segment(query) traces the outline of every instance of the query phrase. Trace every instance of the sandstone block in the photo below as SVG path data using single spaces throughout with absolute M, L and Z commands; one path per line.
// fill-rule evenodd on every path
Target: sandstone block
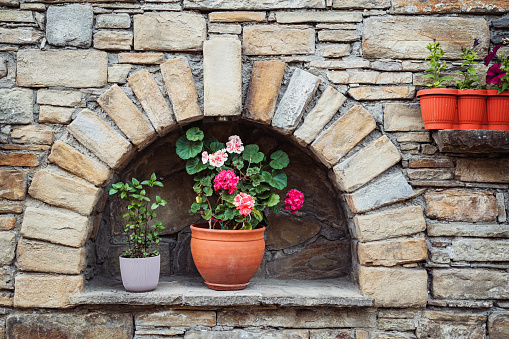
M 80 293 L 84 288 L 84 275 L 75 276 L 67 275 L 26 274 L 19 274 L 16 276 L 14 302 L 15 307 L 32 307 L 55 308 L 63 308 L 70 307 L 69 296 Z
M 14 269 L 10 266 L 6 266 L 4 267 L 0 267 L 0 289 L 7 289 L 11 290 L 14 289 Z M 0 329 L 0 333 L 1 335 L 1 331 Z
M 60 46 L 70 46 L 87 48 L 91 46 L 93 19 L 93 10 L 90 4 L 83 5 L 81 4 L 71 4 L 63 6 L 50 6 L 47 11 L 46 28 L 46 36 L 49 44 Z
M 351 48 L 350 44 L 339 44 L 331 45 L 327 44 L 329 45 L 321 45 L 317 46 L 317 49 L 320 54 L 324 57 L 329 58 L 338 58 L 351 55 L 350 54 Z
M 0 266 L 5 265 L 11 265 L 13 259 L 15 255 L 16 241 L 16 237 L 15 233 L 9 232 L 0 232 Z
M 312 60 L 310 63 L 310 67 L 328 69 L 355 69 L 370 68 L 370 62 L 366 60 L 358 59 L 348 59 L 346 60 Z
M 17 220 L 16 217 L 0 217 L 0 231 L 6 231 L 14 229 L 15 225 Z
M 509 183 L 509 171 L 507 167 L 509 163 L 505 158 L 497 158 L 495 159 L 458 159 L 456 166 L 456 170 L 455 174 L 458 179 L 462 181 L 473 182 L 506 183 Z
M 142 326 L 153 327 L 180 327 L 203 326 L 212 327 L 216 325 L 216 312 L 214 311 L 168 310 L 167 311 L 138 313 L 135 317 L 135 323 L 136 327 Z
M 129 31 L 109 31 L 104 30 L 94 33 L 93 44 L 95 49 L 112 50 L 131 50 L 133 39 L 133 33 Z
M 450 168 L 454 167 L 454 165 L 453 161 L 449 158 L 413 158 L 409 160 L 409 168 Z
M 411 198 L 414 194 L 412 187 L 410 186 L 401 172 L 398 171 L 377 179 L 365 186 L 352 193 L 345 196 L 347 202 L 353 213 L 362 213 L 384 206 L 391 205 L 391 204 Z
M 509 312 L 498 311 L 490 314 L 488 321 L 488 332 L 491 338 L 505 339 L 509 338 Z
M 341 190 L 348 192 L 352 192 L 364 185 L 397 163 L 401 160 L 401 156 L 398 150 L 385 134 L 352 156 L 333 167 L 336 181 Z
M 41 125 L 30 125 L 28 126 L 21 126 L 13 129 L 11 133 L 11 138 L 14 143 L 27 144 L 35 144 L 52 145 L 54 136 L 54 131 L 52 127 Z
M 25 271 L 70 274 L 80 274 L 86 266 L 85 253 L 84 248 L 74 248 L 55 245 L 43 242 L 34 241 L 22 238 L 18 243 L 17 252 L 17 262 L 18 268 Z
M 450 169 L 431 169 L 427 168 L 425 169 L 408 169 L 407 172 L 408 178 L 411 180 L 451 180 L 455 177 Z
M 376 1 L 370 0 L 333 0 L 333 8 L 348 9 L 385 9 L 391 7 L 391 2 L 388 0 L 374 0 Z
M 0 60 L 0 79 L 6 77 L 8 73 L 7 59 L 3 58 L 1 59 Z
M 404 132 L 413 131 L 420 131 L 424 130 L 424 125 L 421 114 L 419 105 L 406 104 L 386 103 L 384 111 L 384 127 L 385 131 L 395 132 L 398 131 Z
M 125 13 L 121 13 L 117 14 L 101 14 L 96 16 L 96 27 L 106 29 L 115 29 L 130 28 L 131 20 L 129 14 Z
M 496 220 L 497 212 L 496 200 L 494 195 L 490 192 L 484 191 L 473 191 L 458 189 L 449 189 L 444 191 L 434 192 L 427 192 L 424 196 L 426 201 L 427 209 L 426 214 L 429 218 L 447 221 L 465 221 L 469 222 L 490 221 Z
M 184 0 L 184 7 L 192 9 L 203 9 L 216 10 L 220 9 L 227 10 L 252 10 L 296 8 L 325 8 L 324 2 L 320 0 L 267 0 L 262 2 L 255 0 Z
M 312 99 L 320 83 L 320 79 L 312 74 L 303 70 L 296 68 L 291 78 L 287 88 L 281 100 L 272 120 L 272 126 L 284 133 L 287 134 L 291 133 L 296 128 L 302 117 L 307 106 Z
M 298 11 L 294 12 L 276 12 L 276 22 L 285 24 L 304 23 L 310 22 L 317 23 L 349 23 L 353 22 L 356 23 L 362 21 L 362 12 L 343 12 L 337 11 L 315 12 L 305 12 Z
M 388 241 L 369 243 L 359 243 L 358 248 L 358 254 L 361 265 L 380 266 L 393 266 L 401 264 L 412 263 L 422 261 L 427 259 L 427 248 L 425 238 L 419 238 L 417 239 L 412 239 Z
M 125 84 L 127 81 L 127 77 L 132 68 L 132 65 L 118 64 L 116 64 L 109 67 L 108 68 L 108 83 L 114 83 Z
M 203 115 L 202 111 L 198 104 L 198 95 L 190 67 L 187 58 L 177 58 L 161 64 L 160 68 L 165 84 L 169 99 L 170 99 L 177 122 L 182 123 L 200 119 Z
M 118 63 L 144 64 L 160 64 L 164 61 L 164 57 L 163 53 L 119 53 L 118 58 Z
M 147 13 L 134 16 L 134 50 L 176 51 L 200 51 L 207 35 L 205 18 L 199 14 L 175 12 L 163 12 L 159 13 Z
M 39 123 L 62 124 L 68 124 L 71 122 L 72 116 L 75 110 L 74 108 L 64 107 L 48 106 L 44 105 L 39 107 Z
M 24 200 L 26 195 L 27 179 L 27 173 L 22 171 L 12 170 L 0 170 L 0 199 L 19 200 Z
M 0 292 L 0 306 L 11 307 L 13 306 L 14 302 L 14 296 L 12 292 L 7 292 L 3 291 L 5 292 Z
M 5 10 L 4 10 L 0 10 L 0 21 L 3 22 L 9 22 L 30 23 L 35 23 L 35 21 L 33 17 L 33 13 L 30 11 Z
M 421 307 L 426 305 L 428 299 L 427 286 L 427 272 L 423 269 L 380 268 L 360 266 L 357 271 L 359 282 L 359 286 L 364 296 L 374 297 L 374 307 Z
M 346 97 L 330 86 L 328 86 L 323 92 L 320 98 L 315 106 L 305 118 L 303 124 L 294 132 L 294 136 L 302 143 L 306 145 L 312 142 L 336 113 L 346 100 Z
M 436 223 L 429 223 L 427 226 L 427 232 L 429 236 L 441 236 L 454 237 L 458 236 L 469 237 L 478 237 L 509 238 L 509 226 L 496 224 L 482 224 L 460 223 L 450 223 L 446 224 Z
M 208 28 L 208 33 L 229 34 L 237 34 L 235 35 L 241 34 L 242 30 L 242 26 L 237 24 L 225 24 L 209 23 Z
M 360 40 L 361 36 L 360 32 L 356 30 L 320 30 L 318 33 L 318 40 L 321 42 L 354 42 Z
M 186 339 L 221 339 L 232 338 L 255 339 L 259 338 L 270 339 L 304 339 L 309 338 L 309 331 L 300 329 L 293 330 L 255 329 L 246 330 L 242 329 L 231 329 L 233 330 L 219 331 L 194 330 L 185 331 Z
M 453 239 L 452 245 L 453 253 L 454 253 L 453 260 L 458 261 L 509 261 L 509 242 L 506 240 L 478 239 L 470 239 L 461 238 L 457 239 Z
M 356 215 L 354 218 L 357 239 L 362 242 L 388 239 L 391 238 L 419 233 L 426 229 L 426 223 L 421 206 L 410 206 L 366 215 Z
M 216 37 L 204 42 L 203 61 L 204 107 L 204 116 L 233 116 L 241 114 L 242 106 L 242 71 L 241 42 L 237 38 L 225 37 Z
M 461 46 L 469 46 L 476 37 L 481 44 L 477 47 L 479 55 L 486 55 L 490 36 L 488 24 L 484 18 L 440 17 L 418 16 L 382 16 L 368 18 L 364 21 L 363 48 L 363 55 L 367 58 L 423 59 L 430 53 L 425 46 L 434 39 L 440 42 L 442 47 L 446 52 L 444 58 L 449 59 L 457 59 L 461 55 Z M 384 32 L 383 37 L 380 36 L 380 32 Z M 398 39 L 398 44 L 392 43 Z
M 0 200 L 0 214 L 18 214 L 22 213 L 23 205 L 23 203 L 21 202 L 14 201 Z
M 352 88 L 348 91 L 349 95 L 356 100 L 378 100 L 401 99 L 413 99 L 415 95 L 415 86 L 392 86 L 390 87 L 358 87 Z
M 266 13 L 264 12 L 234 11 L 236 12 L 213 12 L 209 13 L 209 18 L 210 22 L 264 22 L 266 17 Z
M 469 299 L 507 299 L 509 296 L 509 273 L 497 270 L 473 269 L 435 269 L 432 273 L 432 289 L 434 298 L 441 299 L 458 299 L 462 300 Z
M 444 2 L 437 0 L 428 0 L 424 1 L 414 0 L 396 0 L 392 2 L 395 13 L 402 14 L 412 14 L 457 13 L 497 13 L 504 12 L 509 4 L 506 0 L 487 0 L 480 2 L 473 0 L 465 0 L 460 3 L 448 2 Z
M 85 243 L 88 237 L 90 230 L 90 223 L 88 218 L 70 211 L 52 208 L 43 208 L 27 207 L 25 212 L 21 230 L 21 235 L 27 238 L 48 241 L 54 243 L 77 248 L 82 247 Z
M 127 79 L 131 88 L 135 94 L 155 129 L 157 133 L 163 135 L 175 125 L 173 117 L 164 97 L 154 79 L 147 70 L 141 70 Z
M 97 186 L 99 186 L 105 182 L 109 178 L 111 171 L 105 166 L 81 154 L 78 150 L 59 140 L 55 142 L 51 150 L 51 153 L 48 159 L 49 161 L 66 170 L 92 183 Z
M 68 127 L 68 131 L 81 143 L 109 166 L 114 169 L 122 165 L 125 160 L 129 157 L 132 151 L 132 145 L 93 112 L 85 108 Z
M 245 55 L 274 55 L 297 54 L 310 54 L 314 53 L 315 47 L 315 30 L 308 26 L 285 26 L 263 25 L 244 26 L 243 35 L 243 46 Z
M 426 143 L 430 143 L 432 141 L 431 136 L 429 132 L 413 132 L 407 133 L 409 132 L 406 132 L 402 133 L 397 133 L 396 135 L 397 141 L 401 143 L 408 142 Z
M 277 60 L 271 60 L 267 61 L 255 61 L 252 70 L 250 83 L 246 97 L 244 114 L 247 118 L 264 123 L 269 124 L 274 116 L 276 103 L 278 98 L 282 80 L 284 75 L 285 63 Z
M 346 71 L 329 71 L 331 72 L 327 72 L 327 78 L 332 82 L 336 84 L 348 84 L 349 82 L 349 73 Z
M 0 0 L 0 5 L 4 6 L 13 7 L 19 7 L 20 5 L 18 0 Z
M 0 28 L 0 43 L 7 44 L 25 45 L 32 44 L 37 44 L 44 34 L 36 30 L 30 29 L 19 29 L 15 28 L 11 29 L 7 28 Z
M 108 61 L 106 52 L 95 51 L 69 50 L 47 51 L 43 51 L 31 49 L 17 51 L 17 85 L 27 87 L 69 87 L 73 88 L 102 87 L 106 85 L 107 81 L 107 69 Z
M 34 122 L 33 109 L 33 91 L 29 89 L 13 88 L 15 89 L 0 89 L 0 123 L 5 124 L 29 124 Z
M 334 165 L 343 157 L 365 137 L 375 129 L 376 125 L 375 119 L 361 105 L 357 105 L 353 107 L 327 129 L 311 144 L 311 148 L 324 163 L 330 167 Z
M 97 204 L 101 194 L 101 190 L 95 187 L 91 184 L 85 184 L 73 178 L 63 176 L 52 173 L 47 170 L 39 170 L 34 176 L 28 192 L 34 198 L 55 206 L 66 208 L 86 216 L 90 215 Z
M 82 93 L 78 91 L 74 91 L 46 90 L 42 89 L 37 92 L 37 99 L 36 101 L 38 105 L 50 105 L 54 106 L 75 107 L 85 107 L 86 105 L 85 101 L 82 97 Z
M 486 338 L 486 330 L 485 326 L 486 320 L 486 316 L 482 315 L 478 315 L 451 313 L 431 311 L 425 311 L 418 325 L 417 332 L 420 337 L 455 338 Z

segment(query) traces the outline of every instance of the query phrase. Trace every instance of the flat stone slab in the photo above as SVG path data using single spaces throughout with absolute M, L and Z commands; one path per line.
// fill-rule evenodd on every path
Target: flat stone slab
M 271 9 L 296 8 L 325 8 L 325 3 L 321 0 L 267 0 L 263 1 L 253 0 L 184 0 L 184 7 L 187 9 L 207 9 L 216 10 L 220 9 L 237 10 L 248 10 Z
M 362 296 L 357 286 L 352 282 L 340 280 L 302 281 L 293 280 L 289 281 L 266 279 L 253 279 L 246 289 L 239 291 L 215 291 L 206 287 L 200 278 L 170 277 L 160 281 L 158 287 L 153 291 L 141 294 L 126 292 L 121 283 L 108 280 L 98 280 L 88 286 L 82 293 L 70 297 L 70 302 L 75 305 L 117 305 L 121 304 L 138 305 L 165 305 L 188 306 L 220 307 L 243 306 L 307 306 L 346 307 L 369 307 L 373 305 L 373 298 Z
M 439 130 L 432 135 L 439 148 L 440 152 L 453 153 L 492 153 L 494 152 L 505 153 L 509 152 L 509 134 L 505 131 L 473 130 Z

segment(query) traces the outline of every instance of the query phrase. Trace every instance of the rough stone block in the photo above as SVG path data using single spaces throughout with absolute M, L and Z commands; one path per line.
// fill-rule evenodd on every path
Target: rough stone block
M 427 249 L 426 242 L 424 238 L 415 239 L 397 240 L 372 243 L 359 243 L 358 248 L 358 254 L 361 265 L 380 266 L 393 266 L 401 264 L 412 263 L 422 261 L 427 259 Z
M 454 179 L 454 175 L 450 169 L 431 169 L 428 168 L 424 169 L 408 169 L 407 172 L 408 178 L 411 180 L 450 180 Z
M 15 225 L 17 220 L 16 217 L 0 217 L 0 231 L 6 231 L 14 229 Z
M 505 183 L 509 183 L 509 172 L 508 168 L 509 162 L 504 158 L 498 158 L 494 159 L 458 159 L 456 165 L 456 170 L 455 174 L 458 179 L 462 181 L 471 182 Z
M 357 271 L 360 288 L 364 296 L 370 296 L 374 298 L 374 307 L 422 307 L 426 305 L 428 299 L 427 286 L 427 272 L 423 269 L 382 268 L 360 266 Z
M 326 44 L 328 45 L 321 45 L 317 46 L 317 50 L 323 57 L 330 58 L 338 58 L 351 55 L 350 54 L 351 48 L 350 44 L 336 44 L 332 45 Z
M 52 145 L 54 136 L 54 131 L 52 127 L 41 125 L 30 125 L 28 126 L 21 126 L 13 129 L 11 133 L 11 138 L 14 143 L 27 144 L 35 144 Z
M 498 311 L 491 313 L 488 319 L 488 331 L 490 338 L 505 339 L 509 339 L 509 312 Z
M 492 261 L 509 261 L 509 242 L 506 240 L 478 239 L 470 239 L 461 238 L 457 239 L 453 239 L 452 245 L 453 255 L 453 261 L 481 261 L 485 262 Z
M 127 77 L 132 68 L 132 65 L 118 64 L 116 64 L 109 67 L 108 68 L 108 83 L 114 83 L 125 84 L 127 81 Z
M 468 338 L 486 338 L 486 331 L 485 324 L 487 319 L 485 315 L 451 313 L 431 311 L 425 311 L 420 320 L 417 331 L 419 337 L 449 338 L 453 339 Z
M 49 90 L 42 89 L 37 92 L 37 99 L 36 101 L 38 105 L 50 105 L 54 106 L 75 107 L 85 107 L 86 105 L 85 101 L 82 97 L 82 93 L 78 91 L 71 91 Z
M 13 88 L 15 89 L 0 89 L 0 123 L 5 124 L 29 124 L 34 122 L 33 107 L 33 91 L 29 89 Z
M 281 100 L 272 120 L 272 126 L 283 133 L 288 134 L 292 132 L 296 128 L 302 117 L 307 106 L 312 99 L 320 83 L 320 78 L 298 68 L 294 71 L 287 88 Z
M 14 170 L 0 170 L 0 199 L 19 200 L 24 200 L 26 195 L 27 179 L 27 173 L 22 171 Z
M 34 198 L 55 206 L 66 208 L 86 216 L 90 215 L 97 204 L 101 194 L 101 190 L 95 187 L 91 184 L 86 184 L 70 177 L 66 177 L 52 173 L 47 170 L 41 170 L 34 175 L 28 193 Z
M 144 64 L 161 64 L 164 60 L 164 53 L 119 53 L 118 58 L 118 63 Z
M 349 95 L 356 100 L 364 100 L 368 101 L 379 100 L 402 99 L 413 99 L 415 95 L 415 86 L 393 86 L 391 87 L 358 87 L 352 88 L 348 91 Z
M 321 42 L 352 42 L 359 41 L 361 37 L 360 31 L 355 30 L 320 30 L 318 33 L 318 40 Z
M 317 23 L 356 23 L 362 21 L 362 12 L 348 12 L 336 11 L 316 12 L 312 12 L 306 11 L 304 12 L 298 11 L 294 12 L 276 12 L 276 22 L 285 24 L 306 23 L 310 22 Z
M 385 9 L 391 6 L 390 0 L 333 0 L 333 8 L 348 9 Z
M 285 26 L 263 25 L 244 26 L 243 35 L 243 46 L 245 55 L 274 55 L 297 54 L 312 54 L 315 50 L 315 30 L 308 26 Z
M 43 208 L 27 207 L 24 216 L 21 231 L 22 237 L 47 241 L 54 243 L 77 248 L 82 247 L 85 243 L 90 232 L 91 225 L 88 218 L 67 210 L 51 208 Z
M 429 236 L 438 236 L 455 237 L 459 236 L 466 237 L 478 237 L 509 238 L 509 225 L 489 224 L 454 223 L 443 224 L 439 223 L 429 223 L 427 226 L 427 232 Z
M 398 150 L 385 134 L 384 135 L 356 153 L 356 154 L 334 166 L 334 172 L 336 181 L 341 190 L 348 192 L 352 192 L 370 181 L 397 163 L 401 160 L 401 156 Z
M 141 50 L 170 51 L 198 51 L 202 50 L 203 43 L 206 39 L 206 23 L 205 19 L 201 14 L 189 13 L 182 13 L 162 12 L 160 13 L 147 13 L 134 16 L 134 50 Z
M 485 0 L 481 2 L 473 0 L 464 0 L 459 3 L 453 2 L 445 2 L 438 0 L 427 0 L 423 1 L 417 0 L 396 0 L 392 2 L 395 13 L 402 14 L 424 14 L 447 13 L 498 13 L 505 12 L 509 3 L 505 0 Z
M 110 50 L 125 50 L 130 51 L 132 46 L 133 40 L 133 33 L 129 31 L 112 31 L 102 30 L 94 33 L 93 44 L 95 49 Z
M 17 51 L 17 82 L 18 86 L 29 87 L 68 87 L 75 88 L 102 87 L 106 85 L 107 81 L 107 70 L 108 60 L 106 52 L 87 50 L 65 50 L 43 51 L 31 49 Z
M 231 116 L 240 115 L 242 110 L 242 69 L 241 42 L 237 38 L 225 37 L 215 37 L 205 42 L 203 49 L 203 73 L 204 95 L 204 116 Z
M 261 2 L 257 0 L 184 0 L 184 7 L 192 9 L 219 10 L 217 9 L 230 10 L 252 10 L 298 8 L 325 8 L 325 3 L 320 0 L 268 0 Z
M 471 299 L 509 299 L 509 273 L 497 270 L 473 269 L 435 269 L 432 273 L 432 289 L 434 298 L 439 299 L 458 299 L 462 300 Z
M 448 158 L 413 158 L 409 160 L 409 168 L 453 168 L 454 166 L 452 159 Z
M 489 27 L 485 18 L 438 17 L 422 16 L 378 16 L 365 19 L 362 49 L 364 57 L 369 58 L 423 59 L 430 53 L 425 47 L 434 39 L 440 42 L 442 47 L 446 52 L 444 58 L 449 59 L 458 59 L 461 53 L 461 47 L 470 46 L 476 37 L 480 43 L 477 50 L 479 55 L 486 55 L 490 39 Z M 380 32 L 385 32 L 381 37 Z M 399 41 L 395 45 L 394 41 Z
M 8 292 L 2 291 L 4 292 L 0 292 L 0 306 L 9 307 L 13 307 L 14 303 L 14 296 L 12 292 Z
M 0 22 L 8 22 L 29 23 L 35 23 L 35 21 L 33 17 L 33 13 L 30 11 L 7 10 L 0 10 Z
M 306 145 L 312 142 L 337 112 L 346 100 L 346 97 L 330 86 L 328 86 L 323 92 L 320 98 L 315 106 L 305 118 L 303 123 L 294 133 L 294 135 L 301 143 Z
M 327 72 L 327 78 L 332 82 L 336 84 L 348 84 L 349 82 L 349 73 L 346 71 L 330 71 L 332 72 Z
M 300 329 L 293 330 L 265 329 L 251 329 L 247 330 L 241 329 L 231 329 L 233 330 L 219 331 L 195 330 L 186 331 L 186 339 L 223 339 L 232 338 L 255 339 L 261 338 L 268 339 L 305 339 L 309 338 L 309 331 Z
M 101 106 L 114 121 L 121 130 L 131 141 L 136 147 L 142 147 L 151 142 L 155 135 L 156 134 L 149 121 L 138 109 L 122 90 L 118 85 L 113 85 L 96 100 Z
M 424 195 L 427 207 L 426 214 L 428 218 L 447 221 L 465 221 L 469 222 L 490 221 L 496 221 L 497 209 L 495 196 L 491 192 L 483 191 L 474 191 L 458 189 L 449 189 L 441 191 L 428 192 Z
M 255 61 L 252 70 L 250 84 L 246 95 L 244 115 L 249 119 L 268 124 L 270 124 L 275 112 L 275 108 L 285 70 L 285 63 L 277 60 L 271 60 L 267 61 Z
M 237 24 L 225 24 L 209 23 L 208 28 L 208 33 L 227 34 L 237 34 L 235 35 L 241 34 L 242 30 L 242 26 Z
M 96 27 L 106 29 L 115 29 L 130 28 L 131 20 L 129 14 L 125 13 L 121 13 L 117 14 L 101 14 L 96 16 Z
M 16 241 L 16 237 L 15 233 L 9 232 L 0 232 L 0 266 L 7 265 L 11 265 L 13 259 L 14 259 L 15 255 Z
M 71 122 L 72 116 L 75 110 L 74 108 L 64 107 L 48 106 L 44 105 L 39 107 L 39 123 L 62 124 L 68 124 Z
M 360 59 L 349 59 L 345 60 L 312 60 L 310 63 L 310 67 L 328 69 L 361 69 L 370 67 L 370 62 L 366 60 Z
M 333 166 L 365 137 L 375 129 L 376 125 L 375 119 L 360 104 L 353 107 L 327 129 L 311 144 L 311 148 L 326 165 Z
M 11 290 L 14 289 L 14 269 L 10 266 L 6 266 L 4 267 L 0 267 L 0 289 L 7 289 Z M 0 333 L 1 335 L 1 331 L 0 329 Z
M 210 22 L 264 22 L 266 19 L 266 13 L 264 12 L 234 11 L 236 12 L 213 12 L 209 13 L 209 18 Z
M 139 313 L 135 315 L 135 323 L 136 327 L 142 326 L 153 327 L 181 327 L 204 326 L 212 327 L 216 325 L 216 311 L 202 311 L 180 310 L 168 310 L 166 311 Z
M 141 70 L 127 79 L 131 88 L 135 94 L 155 129 L 157 133 L 163 135 L 170 129 L 175 126 L 175 123 L 173 117 L 164 97 L 154 79 L 147 70 Z
M 84 287 L 84 275 L 74 276 L 64 275 L 28 274 L 19 274 L 16 276 L 14 302 L 15 307 L 24 307 L 61 308 L 72 307 L 69 303 L 69 297 L 82 291 Z
M 47 11 L 46 28 L 46 36 L 49 44 L 60 46 L 70 46 L 87 48 L 91 46 L 93 19 L 93 7 L 89 4 L 70 4 L 63 6 L 49 6 Z
M 424 125 L 421 114 L 419 105 L 389 103 L 385 105 L 384 114 L 384 127 L 385 131 L 393 132 L 402 131 L 400 132 L 417 131 L 424 131 Z
M 0 5 L 10 7 L 19 7 L 20 5 L 18 0 L 0 0 Z
M 11 29 L 7 28 L 0 28 L 0 43 L 6 44 L 25 45 L 33 44 L 37 44 L 44 34 L 36 30 L 30 29 L 19 29 L 15 28 Z
M 23 208 L 23 204 L 22 202 L 12 201 L 0 200 L 0 214 L 18 214 L 22 213 Z

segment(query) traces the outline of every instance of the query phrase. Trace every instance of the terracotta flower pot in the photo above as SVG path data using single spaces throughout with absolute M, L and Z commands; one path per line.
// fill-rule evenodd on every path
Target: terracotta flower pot
M 199 223 L 191 226 L 192 235 L 191 242 L 191 251 L 194 262 L 199 272 L 204 279 L 207 286 L 212 289 L 217 290 L 240 290 L 245 288 L 258 269 L 264 256 L 265 248 L 264 233 L 265 227 L 259 229 L 249 230 L 231 230 L 209 229 L 208 223 Z
M 427 89 L 416 92 L 420 100 L 422 118 L 425 125 L 425 130 L 440 129 L 452 129 L 454 119 L 457 112 L 457 94 L 458 90 L 454 89 L 440 88 L 434 88 L 432 89 Z
M 486 114 L 486 90 L 474 89 L 469 89 L 465 90 L 458 90 L 458 111 L 459 129 L 481 129 L 482 122 Z
M 487 109 L 488 125 L 488 129 L 493 130 L 509 130 L 509 91 L 505 91 L 499 94 L 498 95 L 496 90 L 487 90 Z
M 156 288 L 158 284 L 160 271 L 160 255 L 144 258 L 128 258 L 120 257 L 120 267 L 123 285 L 126 290 L 130 292 L 143 292 L 150 291 Z

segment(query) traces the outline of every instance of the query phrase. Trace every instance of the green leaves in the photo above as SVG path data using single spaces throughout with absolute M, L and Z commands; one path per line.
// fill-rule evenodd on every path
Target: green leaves
M 201 159 L 198 156 L 187 161 L 186 166 L 186 172 L 191 175 L 195 174 L 207 168 L 207 165 L 202 163 Z
M 203 144 L 202 141 L 191 141 L 186 138 L 186 136 L 182 136 L 177 140 L 176 147 L 176 152 L 179 157 L 185 160 L 192 158 L 201 153 L 203 148 Z
M 186 136 L 188 140 L 193 141 L 202 141 L 204 137 L 204 133 L 197 127 L 192 127 L 186 132 Z
M 211 152 L 214 153 L 220 150 L 225 148 L 227 146 L 223 143 L 222 143 L 215 141 L 216 142 L 212 142 L 210 145 Z
M 260 163 L 264 158 L 264 154 L 261 152 L 259 152 L 259 147 L 256 145 L 253 144 L 245 146 L 244 150 L 242 154 L 244 160 L 251 162 L 249 163 L 255 163 L 253 164 Z
M 272 159 L 269 164 L 272 168 L 277 169 L 282 169 L 287 167 L 290 161 L 288 155 L 284 152 L 279 150 L 271 154 L 270 158 Z
M 274 170 L 273 169 L 272 174 L 266 171 L 262 171 L 263 180 L 273 187 L 280 190 L 284 189 L 287 185 L 287 177 L 285 173 L 281 170 Z

